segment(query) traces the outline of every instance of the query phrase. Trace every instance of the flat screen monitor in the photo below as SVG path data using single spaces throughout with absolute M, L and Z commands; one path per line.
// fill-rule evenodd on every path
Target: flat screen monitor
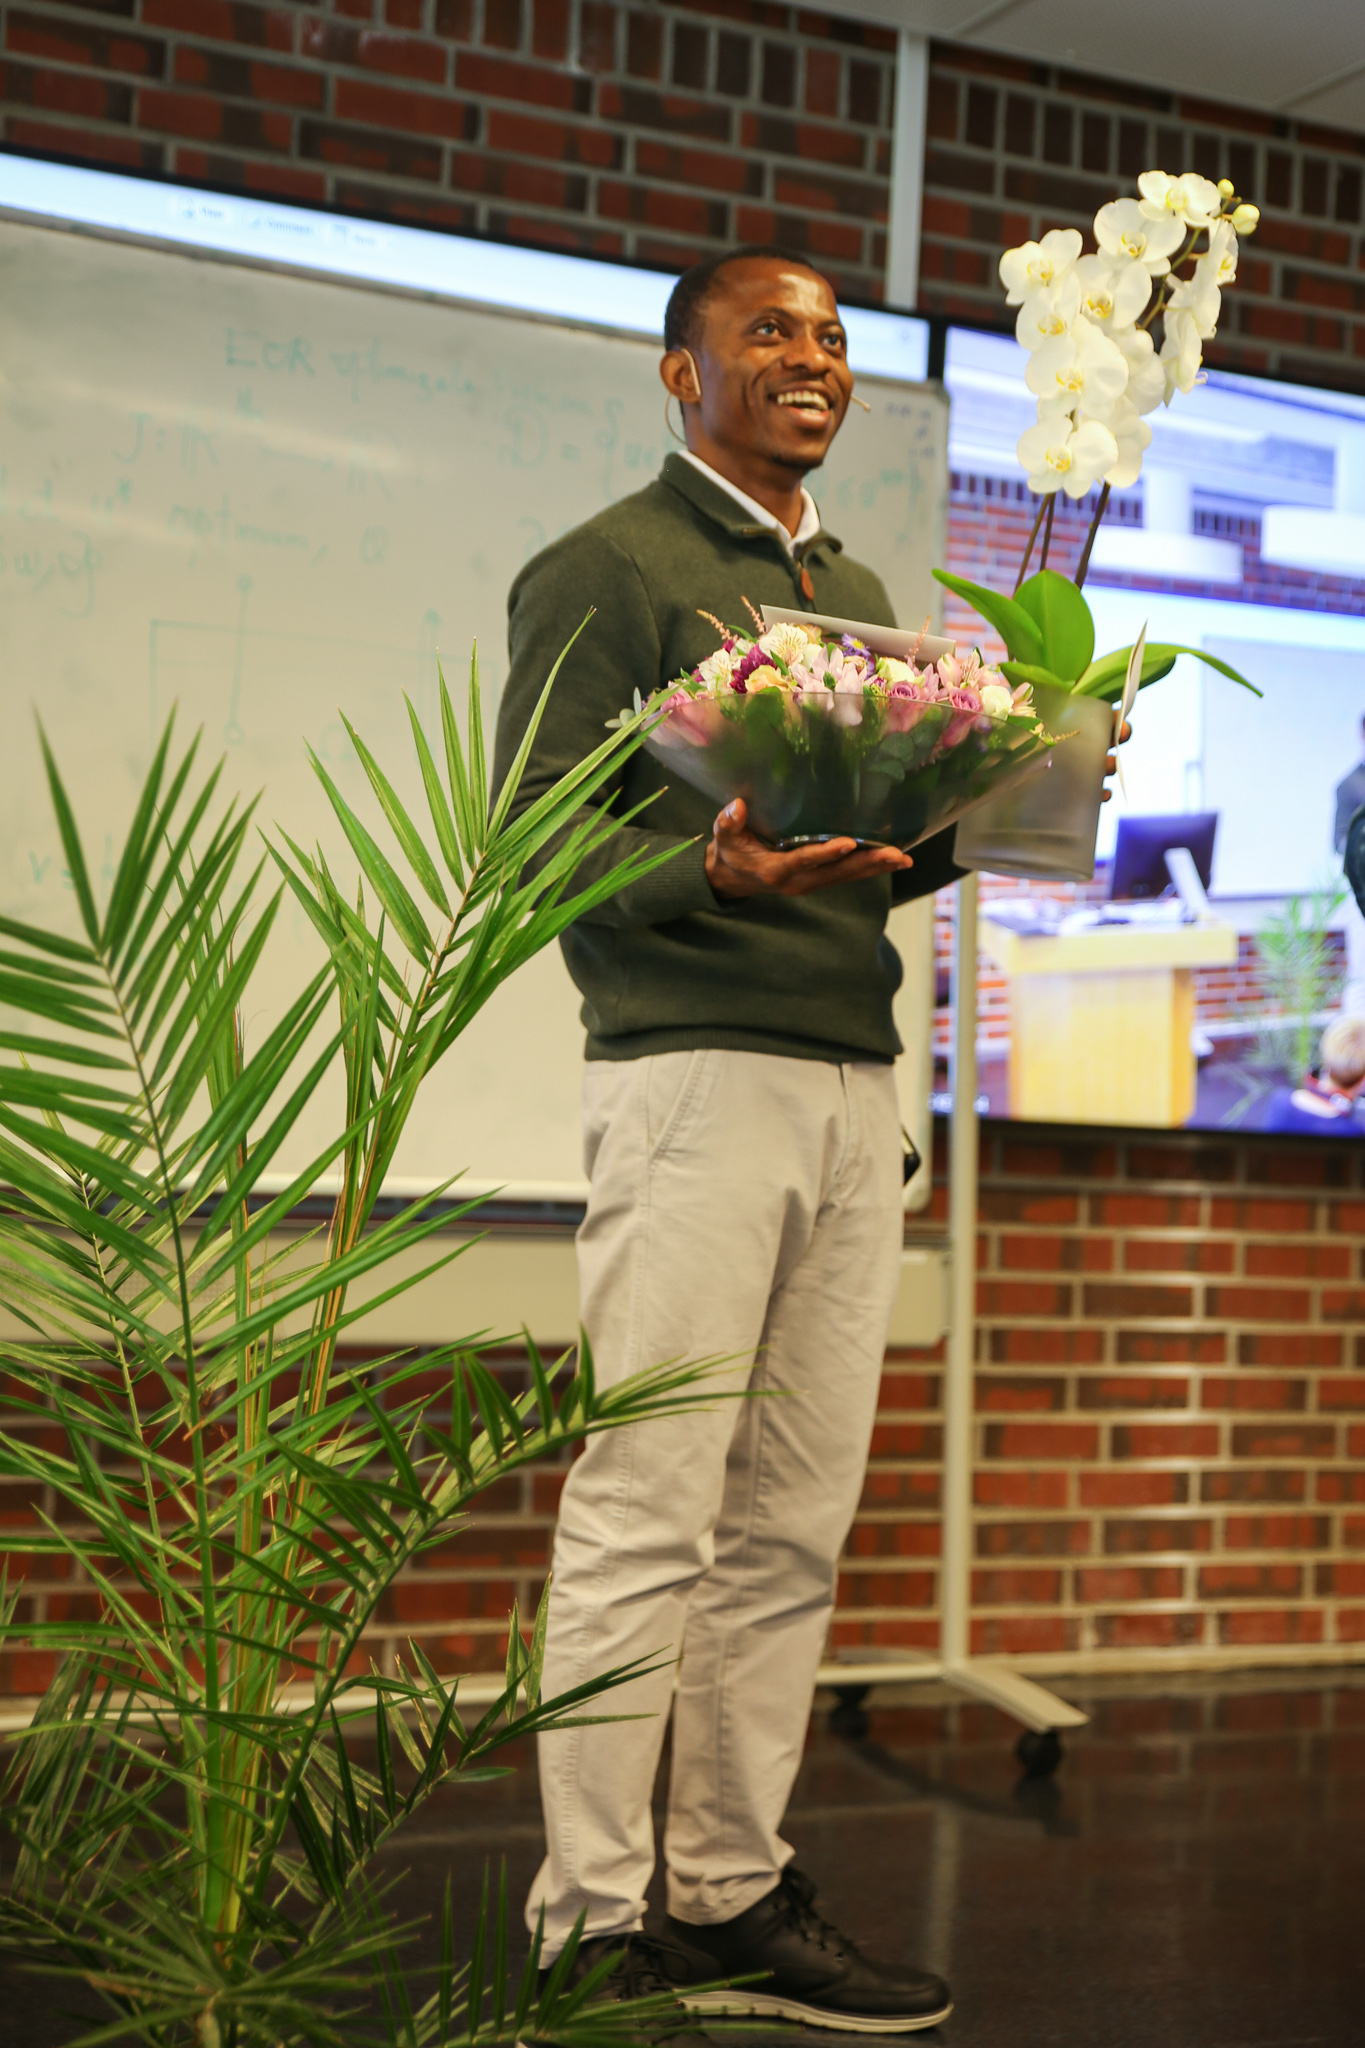
M 1164 856 L 1175 848 L 1189 849 L 1205 891 L 1210 887 L 1218 813 L 1212 812 L 1156 816 L 1127 816 L 1119 819 L 1109 893 L 1111 901 L 1151 900 L 1175 891 Z
M 1048 1122 L 1259 1131 L 1281 1087 L 1296 1085 L 1333 1016 L 1365 1016 L 1365 924 L 1343 882 L 1337 816 L 1354 808 L 1365 749 L 1365 394 L 1259 379 L 1211 366 L 1204 383 L 1144 416 L 1151 435 L 1139 476 L 1110 490 L 1083 581 L 1097 655 L 1130 647 L 1145 628 L 1147 647 L 1197 648 L 1223 670 L 1180 653 L 1171 672 L 1138 694 L 1100 825 L 1093 877 L 1048 881 L 985 873 L 979 884 L 982 940 L 977 1033 L 978 1090 L 993 1115 Z M 1015 588 L 1038 510 L 1016 450 L 1038 417 L 1025 354 L 1013 336 L 949 327 L 944 378 L 951 397 L 948 569 L 1005 596 Z M 1055 497 L 1046 567 L 1069 579 L 1078 574 L 1099 489 L 1079 501 Z M 993 628 L 957 591 L 943 597 L 944 632 L 992 657 L 1005 651 Z M 1188 845 L 1210 900 L 1191 920 L 1168 889 L 1167 849 Z M 950 1019 L 941 1009 L 936 1026 L 938 1100 L 947 1107 Z M 951 948 L 950 902 L 938 905 L 939 958 Z M 1145 975 L 1164 976 L 1165 996 L 1144 1012 Z M 1332 1127 L 1340 1135 L 1365 1135 L 1365 1109 Z M 1260 695 L 1241 689 L 1225 669 L 1242 674 Z

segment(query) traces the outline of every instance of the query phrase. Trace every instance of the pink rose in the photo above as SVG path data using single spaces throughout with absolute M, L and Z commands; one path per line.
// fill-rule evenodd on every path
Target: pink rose
M 656 730 L 656 738 L 664 744 L 708 746 L 722 727 L 724 717 L 714 697 L 707 693 L 694 696 L 680 689 L 666 700 L 663 707 L 667 715 Z
M 895 732 L 905 732 L 913 729 L 922 717 L 927 707 L 926 701 L 905 686 L 900 686 L 889 693 L 886 703 L 885 716 L 887 730 Z

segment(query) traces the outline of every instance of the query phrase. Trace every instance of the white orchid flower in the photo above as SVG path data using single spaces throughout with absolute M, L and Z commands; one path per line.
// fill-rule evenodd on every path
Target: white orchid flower
M 1077 277 L 1077 266 L 1052 283 L 1030 291 L 1025 298 L 1016 322 L 1016 338 L 1027 350 L 1034 351 L 1046 341 L 1066 334 L 1080 307 L 1080 288 Z
M 1193 312 L 1175 307 L 1166 312 L 1164 320 L 1164 339 L 1159 358 L 1165 374 L 1167 405 L 1177 389 L 1185 393 L 1190 392 L 1198 380 L 1202 357 L 1201 336 Z
M 1116 333 L 1112 338 L 1124 357 L 1128 368 L 1128 381 L 1124 396 L 1140 415 L 1149 412 L 1166 399 L 1165 374 L 1157 357 L 1152 336 L 1146 329 L 1133 327 Z
M 1198 259 L 1196 270 L 1207 269 L 1220 289 L 1225 288 L 1236 280 L 1239 253 L 1236 233 L 1232 221 L 1223 220 L 1214 224 L 1209 233 L 1208 251 Z
M 1149 301 L 1153 282 L 1151 274 L 1141 262 L 1128 259 L 1116 262 L 1103 255 L 1088 255 L 1081 259 L 1070 276 L 1076 283 L 1080 298 L 1080 312 L 1108 333 L 1133 325 Z
M 999 265 L 999 276 L 1007 292 L 1007 304 L 1020 305 L 1029 292 L 1056 282 L 1075 264 L 1081 254 L 1083 244 L 1081 234 L 1073 229 L 1060 229 L 1047 232 L 1040 242 L 1029 241 L 1002 254 Z
M 1061 489 L 1071 498 L 1081 499 L 1118 459 L 1118 444 L 1113 434 L 1097 420 L 1090 419 L 1077 426 L 1066 416 L 1044 418 L 1024 433 L 1017 446 L 1018 458 L 1028 473 L 1030 487 L 1036 494 L 1051 494 Z
M 1199 259 L 1193 276 L 1182 281 L 1171 294 L 1166 312 L 1167 323 L 1171 312 L 1188 313 L 1202 341 L 1212 338 L 1216 332 L 1221 310 L 1221 294 L 1217 280 L 1217 263 L 1206 256 Z
M 788 666 L 804 660 L 811 644 L 804 626 L 784 621 L 768 629 L 759 639 L 757 644 L 764 653 L 781 661 Z
M 1232 227 L 1239 236 L 1249 235 L 1255 231 L 1260 217 L 1259 209 L 1255 205 L 1243 203 L 1238 205 L 1230 217 Z
M 1222 207 L 1216 183 L 1190 171 L 1174 178 L 1158 169 L 1141 174 L 1138 180 L 1141 210 L 1152 220 L 1174 219 L 1189 228 L 1202 228 L 1217 218 Z
M 1151 429 L 1127 397 L 1120 400 L 1107 417 L 1100 422 L 1114 437 L 1118 450 L 1117 460 L 1104 472 L 1104 480 L 1114 488 L 1125 489 L 1131 487 L 1140 475 L 1143 456 L 1152 439 Z
M 1106 414 L 1124 391 L 1128 376 L 1127 362 L 1115 343 L 1083 316 L 1078 316 L 1069 334 L 1046 341 L 1032 356 L 1026 370 L 1026 385 L 1040 398 L 1040 415 L 1082 408 L 1094 415 Z
M 1129 260 L 1142 264 L 1151 276 L 1164 276 L 1170 269 L 1169 259 L 1185 237 L 1181 222 L 1173 217 L 1150 219 L 1138 201 L 1126 197 L 1103 206 L 1094 218 L 1095 233 L 1101 252 L 1115 261 Z

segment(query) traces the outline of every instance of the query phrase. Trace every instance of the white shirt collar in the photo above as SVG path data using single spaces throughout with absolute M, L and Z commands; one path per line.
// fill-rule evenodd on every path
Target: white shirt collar
M 796 534 L 791 534 L 772 512 L 745 493 L 690 450 L 683 449 L 678 452 L 703 475 L 729 494 L 753 519 L 775 533 L 789 554 L 813 539 L 820 526 L 820 516 L 815 502 L 806 490 L 802 489 L 802 516 Z

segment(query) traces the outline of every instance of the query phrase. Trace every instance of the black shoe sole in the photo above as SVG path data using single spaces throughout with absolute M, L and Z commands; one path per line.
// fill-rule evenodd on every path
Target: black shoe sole
M 693 1994 L 679 1992 L 680 2000 L 694 2012 L 760 2016 L 777 2016 L 825 2030 L 877 2035 L 896 2035 L 929 2029 L 942 2023 L 953 2010 L 951 2001 L 933 2013 L 914 2015 L 865 2015 L 825 2008 L 759 1991 L 722 1990 Z

